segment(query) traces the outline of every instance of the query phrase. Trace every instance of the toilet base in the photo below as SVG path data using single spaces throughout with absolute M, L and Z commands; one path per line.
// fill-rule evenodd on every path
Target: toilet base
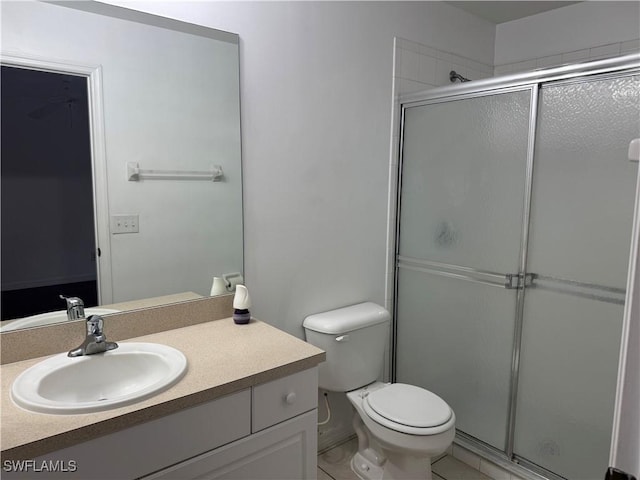
M 384 465 L 382 480 L 432 480 L 431 462 L 431 458 L 420 456 L 416 456 L 383 449 L 383 453 L 385 454 L 387 459 Z
M 362 480 L 397 480 L 401 479 L 420 480 L 432 480 L 432 473 L 429 459 L 419 459 L 415 458 L 409 459 L 403 456 L 398 465 L 387 459 L 382 466 L 373 463 L 358 451 L 352 458 L 350 463 L 352 471 Z M 406 464 L 411 462 L 411 465 Z
M 350 463 L 352 471 L 362 480 L 383 480 L 383 468 L 380 466 L 372 462 L 361 454 L 359 451 L 352 458 Z

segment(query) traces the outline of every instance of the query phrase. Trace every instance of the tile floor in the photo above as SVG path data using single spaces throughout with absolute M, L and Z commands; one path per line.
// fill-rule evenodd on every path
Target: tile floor
M 357 439 L 354 438 L 318 456 L 318 480 L 359 480 L 355 473 L 350 469 L 350 459 L 357 450 Z M 491 478 L 450 455 L 446 455 L 432 464 L 433 480 L 491 480 Z

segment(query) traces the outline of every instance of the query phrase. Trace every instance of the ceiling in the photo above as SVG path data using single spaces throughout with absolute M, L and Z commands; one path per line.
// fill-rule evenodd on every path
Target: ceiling
M 580 2 L 576 1 L 448 1 L 448 3 L 484 19 L 497 24 L 510 21 L 544 12 Z

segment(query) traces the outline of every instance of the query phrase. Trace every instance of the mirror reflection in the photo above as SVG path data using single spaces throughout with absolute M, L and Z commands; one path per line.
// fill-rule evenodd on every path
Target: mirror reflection
M 82 297 L 89 314 L 98 306 L 103 313 L 197 298 L 210 294 L 213 277 L 242 278 L 243 257 L 240 137 L 238 41 L 237 35 L 94 2 L 2 2 L 2 230 L 2 328 L 20 317 L 41 315 L 23 325 L 64 320 L 62 295 Z

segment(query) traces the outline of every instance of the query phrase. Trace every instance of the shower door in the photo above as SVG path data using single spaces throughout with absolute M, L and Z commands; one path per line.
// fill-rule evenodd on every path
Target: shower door
M 445 102 L 428 102 L 404 110 L 402 178 L 400 206 L 396 312 L 396 381 L 424 386 L 445 399 L 454 410 L 458 429 L 503 451 L 508 423 L 515 328 L 514 316 L 518 301 L 517 279 L 522 262 L 521 253 L 530 131 L 530 117 L 535 90 L 527 89 L 469 96 Z
M 639 77 L 621 73 L 492 90 L 429 99 L 404 105 L 396 271 L 395 380 L 422 386 L 443 397 L 456 413 L 458 438 L 501 461 L 512 460 L 546 476 L 579 479 L 603 479 L 608 460 L 637 167 L 625 159 L 629 140 L 640 136 Z
M 528 270 L 536 274 L 531 286 L 527 288 L 524 312 L 515 427 L 514 453 L 520 458 L 570 479 L 602 478 L 608 465 L 631 233 L 638 164 L 627 161 L 627 150 L 630 140 L 640 135 L 640 84 L 636 75 L 612 78 L 597 78 L 545 84 L 541 87 L 536 136 L 528 259 Z

